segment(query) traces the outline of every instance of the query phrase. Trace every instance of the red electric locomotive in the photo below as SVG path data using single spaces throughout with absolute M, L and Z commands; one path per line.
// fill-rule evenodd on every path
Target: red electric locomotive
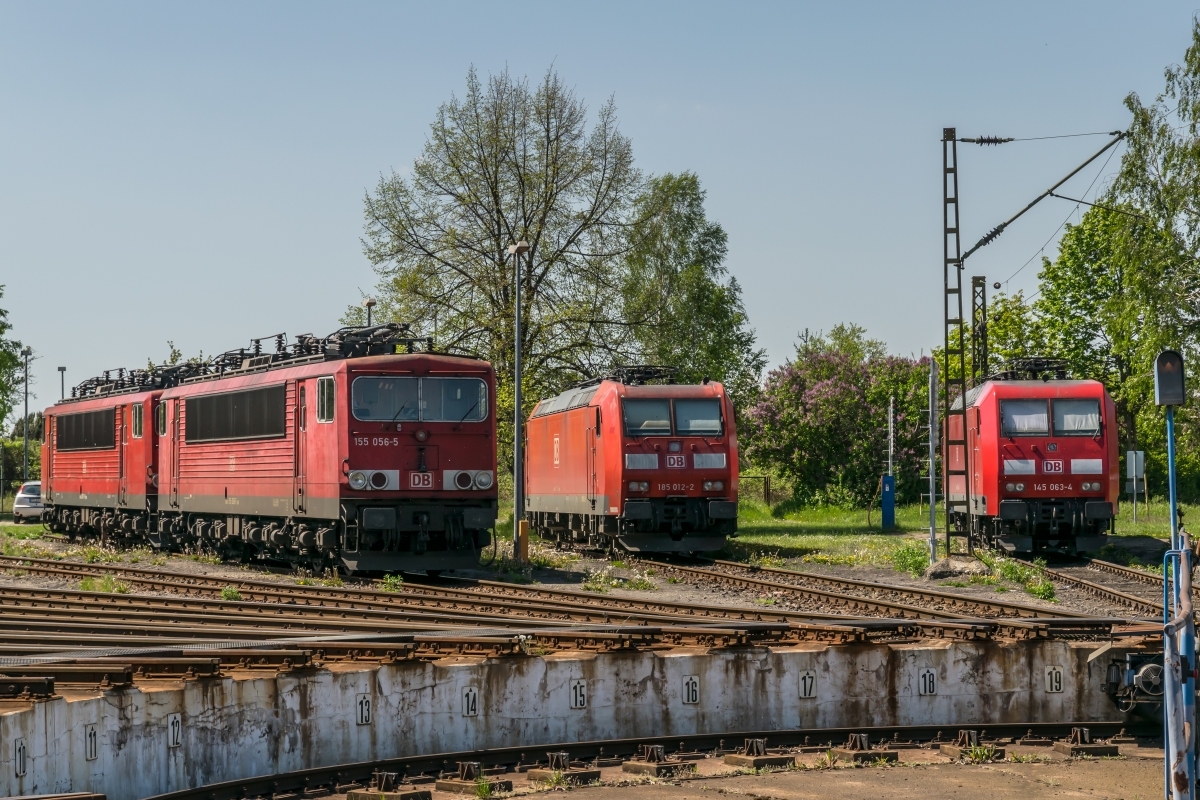
M 1105 544 L 1118 507 L 1119 483 L 1116 407 L 1102 384 L 1093 380 L 1066 380 L 1065 368 L 1043 359 L 1014 362 L 1013 368 L 990 378 L 966 394 L 967 445 L 970 449 L 970 534 L 983 544 L 1010 552 L 1075 554 L 1099 549 Z M 951 499 L 963 500 L 965 476 L 954 476 L 948 485 Z M 950 438 L 961 438 L 961 417 L 951 417 Z M 949 461 L 961 459 L 961 448 L 950 448 Z
M 304 335 L 288 350 L 279 336 L 275 353 L 233 351 L 206 362 L 92 382 L 46 412 L 43 477 L 47 525 L 59 532 L 145 539 L 158 548 L 204 547 L 230 556 L 297 563 L 320 570 L 336 565 L 344 571 L 439 570 L 477 566 L 479 551 L 490 543 L 497 507 L 493 369 L 485 361 L 430 352 L 395 323 L 367 328 L 347 328 L 323 339 Z
M 647 385 L 648 380 L 670 381 L 671 370 L 653 367 L 630 367 L 617 370 L 613 375 L 581 383 L 557 396 L 539 402 L 526 425 L 526 516 L 542 537 L 638 552 L 695 552 L 720 550 L 728 536 L 736 535 L 737 513 L 738 450 L 732 405 L 721 383 Z

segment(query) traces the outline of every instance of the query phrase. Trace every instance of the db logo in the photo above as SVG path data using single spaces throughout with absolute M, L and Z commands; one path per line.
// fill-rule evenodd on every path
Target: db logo
M 410 488 L 415 489 L 433 489 L 433 472 L 410 472 Z
M 1045 460 L 1043 463 L 1043 474 L 1064 474 L 1064 460 Z
M 666 468 L 685 468 L 685 456 L 681 454 L 668 454 L 666 457 Z

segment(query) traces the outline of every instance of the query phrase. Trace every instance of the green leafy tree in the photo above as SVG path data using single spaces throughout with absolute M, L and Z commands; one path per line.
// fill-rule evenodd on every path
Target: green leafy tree
M 755 333 L 749 326 L 738 283 L 727 271 L 723 263 L 727 254 L 727 235 L 718 223 L 707 218 L 704 208 L 705 193 L 696 174 L 686 172 L 652 178 L 636 201 L 623 292 L 625 322 L 631 328 L 641 362 L 678 367 L 680 382 L 699 382 L 705 378 L 724 382 L 737 409 L 744 409 L 756 396 L 766 359 L 765 351 L 755 347 Z
M 4 422 L 16 407 L 18 396 L 23 385 L 22 365 L 20 355 L 21 343 L 8 337 L 12 327 L 6 310 L 0 309 L 0 425 Z M 0 299 L 3 298 L 4 286 L 0 284 Z
M 746 413 L 749 423 L 744 436 L 747 455 L 751 462 L 790 480 L 797 501 L 809 505 L 865 506 L 875 494 L 887 460 L 887 416 L 890 399 L 895 399 L 896 427 L 895 469 L 898 497 L 911 502 L 924 487 L 920 477 L 924 470 L 923 426 L 926 416 L 929 358 L 916 359 L 889 356 L 882 342 L 867 338 L 864 328 L 851 324 L 836 326 L 828 336 L 802 332 L 795 357 L 769 373 L 758 401 Z

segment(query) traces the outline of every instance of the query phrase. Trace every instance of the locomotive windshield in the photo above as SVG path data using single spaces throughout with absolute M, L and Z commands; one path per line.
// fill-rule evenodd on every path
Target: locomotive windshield
M 1002 430 L 1004 436 L 1009 437 L 1032 436 L 1049 436 L 1048 404 L 1046 400 L 1031 400 L 1005 400 L 1001 402 Z
M 1099 401 L 1095 399 L 1056 399 L 1052 401 L 1054 435 L 1059 436 L 1097 436 L 1100 431 L 1100 414 Z
M 625 398 L 622 403 L 626 432 L 629 436 L 662 435 L 684 435 L 717 436 L 722 434 L 722 424 L 720 401 L 714 398 L 670 399 L 648 398 Z M 672 404 L 674 421 L 672 426 Z
M 720 403 L 716 398 L 700 398 L 696 399 L 678 399 L 674 400 L 675 412 L 676 432 L 680 435 L 720 435 L 722 431 Z
M 670 403 L 669 399 L 657 399 L 645 398 L 637 399 L 625 398 L 622 403 L 626 431 L 629 436 L 654 435 L 668 435 L 672 434 Z
M 474 422 L 486 419 L 488 408 L 488 398 L 486 382 L 473 378 L 426 378 L 374 376 L 355 378 L 352 389 L 352 407 L 355 418 L 361 421 L 425 421 Z

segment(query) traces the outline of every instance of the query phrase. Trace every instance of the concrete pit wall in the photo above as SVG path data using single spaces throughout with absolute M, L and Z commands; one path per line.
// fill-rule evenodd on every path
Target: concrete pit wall
M 1036 640 L 1016 642 L 923 641 L 915 644 L 823 645 L 596 653 L 574 652 L 522 658 L 458 657 L 384 665 L 330 662 L 326 667 L 260 677 L 248 672 L 216 679 L 143 683 L 131 690 L 71 693 L 46 701 L 0 703 L 0 796 L 74 792 L 103 792 L 111 800 L 129 800 L 210 783 L 321 766 L 419 754 L 578 741 L 777 729 L 922 725 L 955 725 L 1076 721 L 1124 721 L 1101 688 L 1110 654 L 1087 663 L 1096 643 Z M 1046 671 L 1057 666 L 1062 670 L 1062 692 L 1047 692 Z

